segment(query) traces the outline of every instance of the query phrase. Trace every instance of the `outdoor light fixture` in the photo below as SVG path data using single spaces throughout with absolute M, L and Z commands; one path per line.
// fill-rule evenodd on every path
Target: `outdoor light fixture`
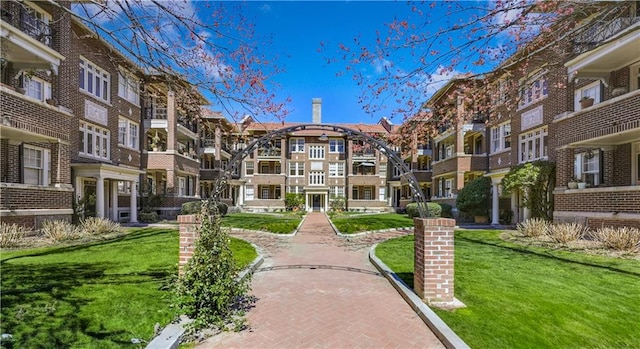
M 318 139 L 321 141 L 328 141 L 328 137 L 324 131 L 321 136 Z

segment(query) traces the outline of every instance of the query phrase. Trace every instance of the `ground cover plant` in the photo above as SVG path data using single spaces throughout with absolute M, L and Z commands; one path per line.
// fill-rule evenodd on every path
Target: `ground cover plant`
M 384 213 L 382 214 L 378 214 L 350 216 L 334 216 L 331 220 L 339 231 L 344 234 L 349 234 L 368 231 L 397 228 L 408 227 L 413 226 L 413 220 L 404 215 L 393 213 Z
M 131 339 L 141 339 L 141 346 L 154 335 L 154 324 L 159 323 L 164 326 L 174 317 L 174 311 L 169 307 L 170 299 L 169 282 L 176 273 L 178 258 L 178 230 L 147 228 L 133 230 L 129 233 L 107 240 L 101 239 L 81 244 L 9 251 L 3 249 L 1 260 L 2 277 L 1 284 L 1 333 L 10 333 L 13 337 L 13 342 L 3 341 L 3 346 L 9 348 L 108 348 L 135 347 Z M 255 258 L 256 252 L 249 243 L 232 238 L 231 245 L 237 264 L 245 266 Z
M 221 219 L 222 226 L 251 230 L 265 231 L 280 234 L 286 234 L 293 233 L 301 221 L 302 218 L 298 215 L 292 214 L 269 214 L 247 213 L 234 213 L 226 216 Z
M 435 311 L 464 341 L 474 348 L 640 348 L 640 322 L 636 319 L 640 308 L 636 292 L 640 287 L 640 262 L 636 259 L 589 255 L 558 249 L 519 245 L 501 238 L 501 231 L 457 230 L 456 234 L 455 279 L 455 296 L 468 306 L 454 311 Z M 413 280 L 413 236 L 406 236 L 381 243 L 376 250 L 377 255 L 406 282 L 412 286 Z

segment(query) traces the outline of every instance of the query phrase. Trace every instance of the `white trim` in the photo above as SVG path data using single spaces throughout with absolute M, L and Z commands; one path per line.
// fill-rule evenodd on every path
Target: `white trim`
M 14 210 L 0 210 L 0 216 L 31 216 L 52 215 L 68 215 L 73 214 L 73 209 L 18 209 Z
M 554 211 L 553 214 L 554 219 L 557 217 L 585 218 L 602 218 L 617 219 L 621 220 L 626 219 L 633 219 L 640 220 L 640 214 L 632 213 L 619 213 L 615 214 L 612 212 L 604 212 L 600 211 L 594 212 L 586 211 Z

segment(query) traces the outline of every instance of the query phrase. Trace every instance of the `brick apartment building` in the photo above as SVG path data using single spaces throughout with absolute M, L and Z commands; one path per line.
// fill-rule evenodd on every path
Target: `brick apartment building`
M 499 185 L 512 166 L 536 160 L 547 160 L 556 163 L 557 171 L 556 179 L 554 221 L 577 221 L 596 228 L 602 225 L 619 225 L 640 226 L 640 25 L 638 8 L 633 6 L 628 14 L 610 22 L 599 24 L 586 33 L 576 35 L 554 47 L 553 52 L 543 51 L 528 60 L 526 68 L 514 67 L 509 71 L 504 70 L 492 80 L 487 88 L 491 97 L 493 115 L 486 124 L 473 125 L 465 114 L 464 98 L 452 101 L 448 96 L 455 88 L 455 79 L 436 93 L 428 103 L 434 114 L 446 114 L 452 122 L 434 138 L 433 188 L 434 194 L 431 200 L 455 204 L 456 192 L 468 181 L 480 175 L 491 177 L 493 185 L 492 211 L 491 224 L 499 224 L 499 210 L 510 210 L 514 212 L 512 224 L 531 217 L 531 212 L 521 206 L 523 193 L 514 193 L 510 196 L 504 196 Z M 587 183 L 585 188 L 571 189 L 567 186 L 572 177 Z M 593 98 L 593 104 L 582 106 L 580 101 L 585 97 Z M 517 95 L 511 92 L 515 83 Z

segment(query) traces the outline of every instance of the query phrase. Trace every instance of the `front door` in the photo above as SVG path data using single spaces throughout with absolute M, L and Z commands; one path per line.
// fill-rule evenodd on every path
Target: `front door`
M 313 211 L 320 211 L 321 209 L 321 197 L 319 194 L 316 194 L 312 195 L 312 207 Z

